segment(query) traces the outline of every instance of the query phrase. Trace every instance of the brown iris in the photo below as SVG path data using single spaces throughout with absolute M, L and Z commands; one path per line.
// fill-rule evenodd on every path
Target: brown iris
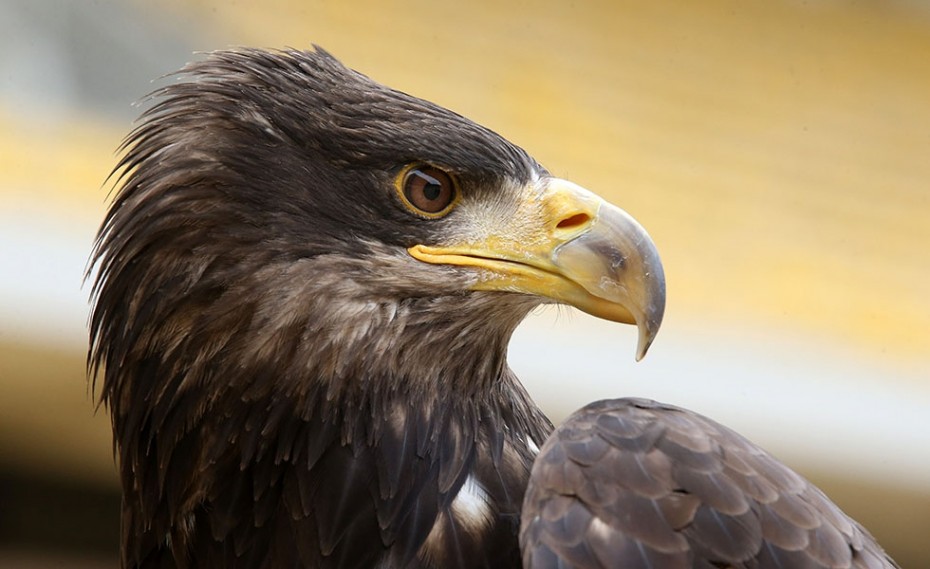
M 452 209 L 457 197 L 457 188 L 449 174 L 438 168 L 426 165 L 422 165 L 407 169 L 402 175 L 400 182 L 400 189 L 406 205 L 419 215 L 431 218 L 442 217 Z

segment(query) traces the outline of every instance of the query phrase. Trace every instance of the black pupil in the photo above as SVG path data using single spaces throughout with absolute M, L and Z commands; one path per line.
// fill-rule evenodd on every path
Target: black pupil
M 435 200 L 440 196 L 441 190 L 441 186 L 438 182 L 434 181 L 430 181 L 423 187 L 423 193 L 425 198 L 430 201 Z

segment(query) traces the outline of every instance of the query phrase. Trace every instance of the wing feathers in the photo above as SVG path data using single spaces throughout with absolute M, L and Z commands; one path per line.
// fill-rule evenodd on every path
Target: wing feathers
M 521 543 L 525 568 L 557 567 L 560 560 L 574 568 L 601 567 L 722 567 L 762 569 L 896 567 L 869 534 L 845 515 L 810 483 L 735 432 L 693 412 L 644 400 L 624 399 L 591 404 L 569 418 L 543 445 L 533 469 L 523 508 Z

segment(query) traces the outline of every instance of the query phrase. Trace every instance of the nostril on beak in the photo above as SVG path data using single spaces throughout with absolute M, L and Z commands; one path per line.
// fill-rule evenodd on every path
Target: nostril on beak
M 562 219 L 555 228 L 564 230 L 578 228 L 582 227 L 590 222 L 591 216 L 586 213 L 578 213 Z

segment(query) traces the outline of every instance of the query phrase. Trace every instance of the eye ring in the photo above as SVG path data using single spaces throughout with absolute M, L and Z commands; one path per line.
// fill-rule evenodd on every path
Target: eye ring
M 429 219 L 435 219 L 443 217 L 449 213 L 457 203 L 459 198 L 459 189 L 455 178 L 445 171 L 437 167 L 427 164 L 416 163 L 408 166 L 399 174 L 395 182 L 396 189 L 405 207 L 416 215 Z

